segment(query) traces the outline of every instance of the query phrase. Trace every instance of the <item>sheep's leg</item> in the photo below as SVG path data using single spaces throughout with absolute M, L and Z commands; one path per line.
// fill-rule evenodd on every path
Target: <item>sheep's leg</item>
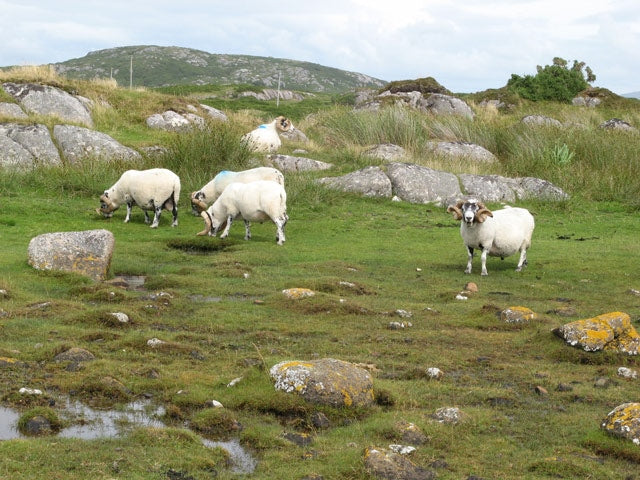
M 227 219 L 227 223 L 225 228 L 223 232 L 220 236 L 221 239 L 227 237 L 229 233 L 230 228 L 232 223 L 233 217 L 230 215 L 228 215 Z
M 247 240 L 251 239 L 250 224 L 250 222 L 246 220 L 244 220 L 245 228 L 245 235 L 244 239 Z
M 465 271 L 466 274 L 470 274 L 472 270 L 472 262 L 474 254 L 474 249 L 470 247 L 467 247 L 468 257 L 468 262 Z
M 127 211 L 124 223 L 128 223 L 130 220 L 131 213 L 133 204 L 132 202 L 127 202 L 126 204 L 127 208 Z
M 172 227 L 174 227 L 178 225 L 178 213 L 177 202 L 174 201 L 174 198 L 173 193 L 169 201 L 170 202 L 171 210 L 173 217 L 172 223 Z
M 282 245 L 285 241 L 285 239 L 284 228 L 287 222 L 288 218 L 285 213 L 284 217 L 278 218 L 275 219 L 274 222 L 277 228 L 276 239 L 278 245 Z
M 145 224 L 149 224 L 151 221 L 147 210 L 143 210 L 145 219 L 144 220 Z
M 520 272 L 524 266 L 528 264 L 526 256 L 526 248 L 522 248 L 520 253 L 520 257 L 516 270 L 516 272 Z
M 488 248 L 483 248 L 481 256 L 481 275 L 483 276 L 487 276 L 488 274 L 486 266 L 486 260 L 490 249 Z
M 155 206 L 154 204 L 154 218 L 152 223 L 150 227 L 153 228 L 157 228 L 159 224 L 159 221 L 160 215 L 162 211 L 162 206 Z

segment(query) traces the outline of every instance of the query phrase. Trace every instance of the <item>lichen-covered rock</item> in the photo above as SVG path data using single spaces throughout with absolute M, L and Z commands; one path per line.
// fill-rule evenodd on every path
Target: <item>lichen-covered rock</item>
M 393 187 L 393 191 L 403 200 L 413 203 L 436 203 L 442 205 L 448 204 L 451 199 L 460 197 L 462 195 L 460 191 L 458 178 L 453 174 L 413 164 L 394 162 L 387 165 L 387 174 Z
M 368 197 L 383 197 L 390 198 L 392 195 L 392 185 L 389 178 L 380 167 L 374 166 L 370 166 L 362 169 L 345 175 L 340 177 L 325 177 L 318 180 L 318 182 L 326 185 L 331 188 L 348 192 L 358 193 Z
M 314 296 L 315 292 L 312 290 L 307 288 L 293 287 L 295 288 L 284 289 L 282 292 L 285 297 L 289 299 L 299 299 Z
M 370 447 L 365 450 L 364 459 L 365 466 L 368 472 L 376 478 L 387 480 L 428 480 L 436 478 L 435 472 L 416 465 L 401 454 L 381 448 L 374 447 Z
M 513 306 L 501 311 L 500 316 L 501 320 L 507 323 L 515 323 L 513 324 L 527 323 L 536 318 L 536 314 L 530 309 L 526 307 L 520 306 Z
M 284 172 L 291 172 L 314 171 L 325 170 L 333 167 L 333 164 L 328 163 L 304 157 L 300 157 L 280 154 L 267 155 L 267 165 L 272 166 Z
M 276 364 L 270 370 L 270 376 L 275 382 L 275 388 L 281 391 L 298 394 L 311 403 L 341 407 L 369 406 L 374 402 L 373 384 L 371 375 L 368 371 L 348 362 L 328 358 L 309 362 L 299 361 L 287 361 Z
M 46 85 L 32 84 L 20 84 L 8 82 L 2 85 L 3 89 L 9 94 L 15 98 L 26 111 L 41 115 L 50 115 L 55 116 L 64 121 L 83 124 L 89 127 L 93 127 L 93 122 L 90 112 L 80 99 L 58 88 Z
M 566 324 L 554 330 L 554 333 L 571 345 L 590 351 L 609 350 L 636 356 L 640 350 L 640 336 L 631 323 L 629 315 L 623 312 L 610 312 L 593 318 L 580 320 Z
M 435 420 L 440 423 L 447 424 L 452 424 L 454 425 L 459 423 L 464 419 L 464 415 L 459 408 L 455 407 L 443 407 L 436 410 L 431 416 Z
M 108 230 L 101 229 L 77 232 L 60 232 L 43 234 L 31 239 L 28 248 L 28 263 L 37 270 L 55 270 L 72 272 L 87 276 L 95 280 L 100 281 L 106 277 L 110 265 L 115 243 L 114 235 Z
M 630 440 L 636 445 L 640 445 L 640 403 L 625 403 L 620 405 L 608 414 L 601 424 L 601 428 L 607 432 L 615 436 Z
M 141 154 L 133 149 L 125 146 L 106 134 L 86 128 L 70 125 L 55 125 L 53 129 L 53 135 L 60 147 L 63 153 L 63 157 L 71 164 L 79 164 L 84 158 L 98 158 L 102 160 L 122 160 L 126 161 L 142 159 Z

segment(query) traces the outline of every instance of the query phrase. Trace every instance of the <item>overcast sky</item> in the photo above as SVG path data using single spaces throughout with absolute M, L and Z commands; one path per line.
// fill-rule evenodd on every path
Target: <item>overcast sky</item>
M 55 63 L 84 56 L 91 51 L 131 45 L 155 45 L 193 48 L 211 53 L 267 56 L 304 61 L 366 74 L 386 81 L 432 77 L 453 92 L 468 93 L 505 86 L 512 73 L 535 75 L 537 65 L 550 65 L 554 57 L 583 61 L 591 67 L 597 78 L 594 84 L 619 94 L 640 91 L 640 2 L 636 0 L 386 0 L 257 1 L 179 0 L 130 1 L 0 0 L 0 66 Z

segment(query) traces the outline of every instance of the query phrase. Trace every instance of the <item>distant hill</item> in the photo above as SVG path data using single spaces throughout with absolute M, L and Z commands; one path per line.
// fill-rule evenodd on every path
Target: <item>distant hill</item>
M 638 92 L 632 92 L 620 95 L 627 98 L 636 98 L 640 99 L 640 91 L 636 91 Z
M 132 85 L 137 86 L 155 87 L 190 84 L 194 85 L 217 84 L 249 84 L 261 87 L 277 88 L 279 73 L 281 80 L 281 88 L 311 92 L 341 93 L 363 87 L 378 88 L 386 84 L 385 81 L 362 74 L 324 66 L 312 63 L 278 58 L 241 55 L 213 54 L 198 50 L 178 47 L 142 46 L 127 46 L 91 52 L 83 57 L 53 64 L 57 72 L 71 78 L 87 79 L 112 77 L 122 86 L 128 86 L 130 82 L 130 66 L 132 61 L 133 65 Z

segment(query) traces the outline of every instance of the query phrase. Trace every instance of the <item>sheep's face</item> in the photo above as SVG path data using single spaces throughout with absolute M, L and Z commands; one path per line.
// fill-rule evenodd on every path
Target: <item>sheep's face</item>
M 469 199 L 458 207 L 461 211 L 461 218 L 469 227 L 476 221 L 479 223 L 483 223 L 488 216 L 493 216 L 491 212 L 481 203 L 475 199 Z
M 100 198 L 100 207 L 96 209 L 96 212 L 102 215 L 106 218 L 111 218 L 113 214 L 113 211 L 117 209 L 114 205 L 109 198 L 107 190 Z
M 284 116 L 280 116 L 276 118 L 276 126 L 280 131 L 285 132 L 292 130 L 293 130 L 293 126 L 290 120 Z

